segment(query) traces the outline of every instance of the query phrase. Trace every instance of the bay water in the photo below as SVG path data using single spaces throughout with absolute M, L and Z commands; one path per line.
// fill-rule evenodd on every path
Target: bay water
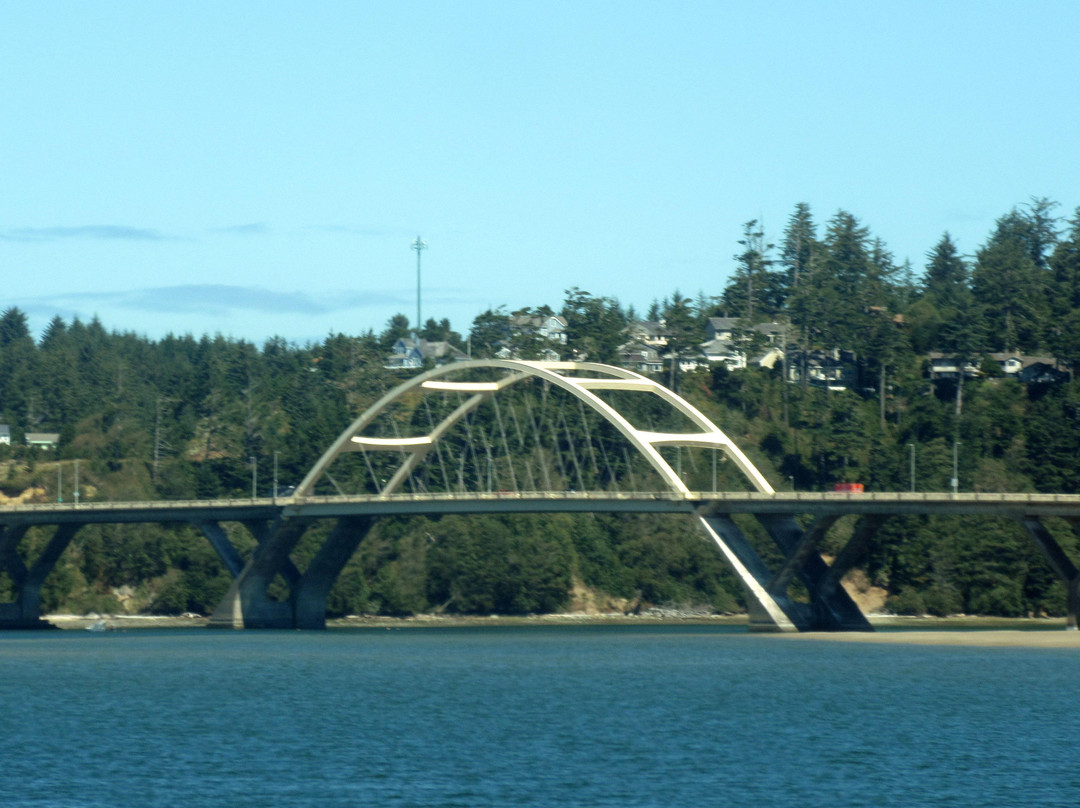
M 0 728 L 4 744 L 0 768 L 0 806 L 135 808 L 143 806 L 601 806 L 1080 806 L 1077 740 L 1080 723 L 1080 653 L 1075 649 L 977 648 L 798 641 L 748 634 L 743 627 L 562 625 L 464 628 L 336 629 L 320 632 L 229 632 L 190 629 L 0 633 Z

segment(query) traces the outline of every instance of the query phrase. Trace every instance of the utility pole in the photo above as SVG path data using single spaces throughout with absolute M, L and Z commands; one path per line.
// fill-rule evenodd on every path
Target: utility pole
M 417 342 L 419 342 L 422 325 L 421 316 L 421 254 L 423 250 L 427 249 L 427 243 L 418 235 L 411 245 L 412 249 L 416 250 L 417 258 L 417 301 L 416 322 L 414 330 Z

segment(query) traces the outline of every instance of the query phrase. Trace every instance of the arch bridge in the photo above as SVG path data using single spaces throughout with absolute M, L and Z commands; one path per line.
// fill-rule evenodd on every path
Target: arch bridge
M 1077 530 L 1080 523 L 1080 497 L 1059 495 L 778 494 L 736 444 L 694 406 L 656 382 L 626 369 L 599 364 L 494 360 L 462 362 L 440 367 L 407 380 L 374 403 L 340 434 L 289 497 L 243 500 L 0 507 L 0 568 L 12 582 L 16 600 L 0 606 L 0 627 L 40 627 L 40 585 L 82 525 L 106 522 L 178 522 L 198 525 L 235 579 L 212 616 L 211 626 L 253 628 L 324 628 L 328 593 L 343 568 L 380 515 L 543 512 L 663 512 L 690 514 L 737 574 L 745 589 L 752 631 L 873 630 L 840 583 L 843 575 L 862 560 L 875 531 L 887 517 L 899 514 L 971 514 L 1012 517 L 1022 525 L 1068 588 L 1068 627 L 1075 628 L 1080 607 L 1080 572 L 1041 521 L 1047 517 L 1063 517 Z M 335 525 L 303 571 L 290 555 L 314 519 L 335 518 Z M 776 545 L 781 562 L 767 564 L 734 520 L 738 514 L 753 516 Z M 829 565 L 816 550 L 837 520 L 848 513 L 859 517 L 851 537 Z M 37 560 L 24 561 L 17 548 L 31 525 L 56 525 Z M 258 542 L 250 558 L 244 560 L 220 524 L 229 521 L 242 523 Z M 277 601 L 268 593 L 274 580 L 285 581 L 289 596 Z M 798 601 L 789 592 L 798 578 L 809 602 Z M 795 517 L 811 517 L 805 529 Z

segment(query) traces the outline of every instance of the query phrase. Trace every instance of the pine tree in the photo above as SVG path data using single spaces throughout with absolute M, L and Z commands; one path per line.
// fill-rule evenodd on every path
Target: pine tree
M 997 220 L 995 230 L 985 246 L 978 251 L 973 276 L 973 290 L 975 299 L 985 316 L 991 349 L 1035 352 L 1043 347 L 1050 311 L 1049 299 L 1052 277 L 1048 264 L 1048 255 L 1056 240 L 1056 220 L 1049 214 L 1054 205 L 1046 200 L 1035 200 L 1028 211 L 1014 210 Z
M 1069 222 L 1070 228 L 1065 238 L 1057 244 L 1049 260 L 1049 266 L 1053 276 L 1050 299 L 1051 320 L 1047 332 L 1047 344 L 1057 358 L 1068 365 L 1073 376 L 1080 361 L 1080 207 Z
M 752 220 L 743 224 L 743 236 L 738 242 L 742 250 L 734 256 L 736 268 L 722 297 L 722 304 L 726 310 L 752 323 L 775 314 L 779 307 L 780 299 L 775 281 L 769 269 L 773 262 L 768 255 L 774 245 L 767 242 L 757 220 Z

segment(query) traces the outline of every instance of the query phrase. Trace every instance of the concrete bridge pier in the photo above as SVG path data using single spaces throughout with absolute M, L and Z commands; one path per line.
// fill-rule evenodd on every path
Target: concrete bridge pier
M 751 631 L 873 631 L 873 627 L 840 584 L 843 575 L 863 557 L 870 540 L 885 517 L 877 515 L 864 516 L 857 524 L 852 537 L 830 567 L 817 552 L 818 546 L 838 519 L 839 514 L 823 514 L 807 529 L 803 530 L 791 515 L 754 514 L 785 556 L 777 570 L 770 569 L 729 515 L 719 514 L 702 515 L 702 521 L 740 577 L 746 589 Z M 795 602 L 788 594 L 788 588 L 797 575 L 809 592 L 810 603 Z
M 750 630 L 754 632 L 794 632 L 806 630 L 805 626 L 809 624 L 809 616 L 805 605 L 791 601 L 786 592 L 771 592 L 768 587 L 772 574 L 764 562 L 729 515 L 723 514 L 712 514 L 699 517 L 706 531 L 717 545 L 744 585 Z
M 298 519 L 244 523 L 260 543 L 250 561 L 240 569 L 233 584 L 213 613 L 209 625 L 216 628 L 324 629 L 326 625 L 326 609 L 329 594 L 340 573 L 376 520 L 373 516 L 348 516 L 339 518 L 335 527 L 303 573 L 298 570 L 289 556 L 312 520 Z M 269 586 L 279 574 L 290 586 L 289 600 L 273 600 L 268 593 Z M 231 548 L 219 525 L 207 523 L 200 526 L 208 536 L 214 535 Z
M 288 556 L 310 523 L 309 519 L 296 518 L 285 520 L 280 517 L 271 520 L 242 522 L 259 543 L 252 558 L 244 567 L 210 618 L 209 627 L 222 628 L 265 628 L 290 629 L 294 627 L 292 600 L 280 601 L 272 599 L 268 590 L 275 578 L 280 574 L 293 592 L 302 576 Z
M 16 550 L 28 528 L 28 525 L 0 526 L 0 568 L 7 573 L 15 588 L 15 601 L 0 604 L 0 629 L 46 629 L 55 627 L 41 617 L 41 591 L 43 583 L 78 530 L 82 527 L 82 523 L 68 523 L 59 525 L 34 563 L 28 568 Z
M 1025 516 L 1019 520 L 1033 541 L 1043 553 L 1051 567 L 1066 585 L 1066 605 L 1067 609 L 1066 630 L 1077 630 L 1080 617 L 1080 572 L 1058 542 L 1037 516 Z M 1080 537 L 1080 518 L 1067 518 L 1073 531 Z
M 296 629 L 325 629 L 327 604 L 330 591 L 344 567 L 376 521 L 374 517 L 342 517 L 303 574 L 293 591 L 293 603 Z

